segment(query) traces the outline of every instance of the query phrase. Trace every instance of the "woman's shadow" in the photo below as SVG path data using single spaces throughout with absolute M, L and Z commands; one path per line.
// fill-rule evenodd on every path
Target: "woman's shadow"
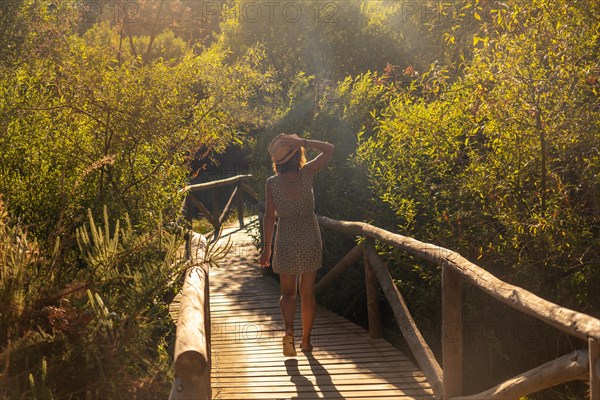
M 296 389 L 298 396 L 292 398 L 298 398 L 315 399 L 319 398 L 319 393 L 323 396 L 320 398 L 333 399 L 345 399 L 335 386 L 329 373 L 315 357 L 312 353 L 301 353 L 305 355 L 308 361 L 313 375 L 315 379 L 315 383 L 311 382 L 308 378 L 302 375 L 298 366 L 298 360 L 294 358 L 286 359 L 285 364 L 287 372 L 290 377 L 292 382 L 296 385 Z

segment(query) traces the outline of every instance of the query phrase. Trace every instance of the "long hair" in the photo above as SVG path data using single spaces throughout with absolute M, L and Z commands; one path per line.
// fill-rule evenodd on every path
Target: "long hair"
M 305 151 L 304 147 L 300 147 L 298 151 L 287 161 L 279 164 L 273 163 L 273 169 L 275 173 L 282 173 L 290 171 L 297 171 L 303 167 L 306 163 Z

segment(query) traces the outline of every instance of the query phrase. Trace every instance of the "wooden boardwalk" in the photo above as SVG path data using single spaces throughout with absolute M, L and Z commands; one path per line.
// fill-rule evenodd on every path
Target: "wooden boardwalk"
M 223 231 L 223 241 L 230 237 L 233 243 L 232 249 L 220 268 L 211 270 L 210 281 L 212 388 L 214 399 L 350 399 L 433 399 L 433 392 L 423 373 L 401 352 L 382 339 L 370 340 L 367 330 L 323 308 L 318 307 L 313 336 L 314 351 L 310 355 L 299 352 L 296 358 L 287 358 L 282 355 L 281 337 L 283 333 L 283 325 L 278 303 L 279 297 L 278 284 L 272 276 L 264 276 L 257 263 L 258 255 L 246 231 L 230 228 Z M 295 325 L 297 338 L 301 337 L 300 308 L 299 303 Z M 175 318 L 178 309 L 175 302 L 172 308 Z

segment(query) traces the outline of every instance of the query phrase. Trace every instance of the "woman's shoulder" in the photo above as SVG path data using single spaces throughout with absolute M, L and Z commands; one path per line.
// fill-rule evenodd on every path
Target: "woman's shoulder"
M 268 185 L 272 185 L 274 181 L 275 183 L 276 177 L 278 175 L 273 175 L 271 176 L 266 179 L 266 184 Z

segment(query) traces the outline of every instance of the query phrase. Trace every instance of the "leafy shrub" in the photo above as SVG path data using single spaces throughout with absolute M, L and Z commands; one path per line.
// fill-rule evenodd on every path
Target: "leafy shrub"
M 97 226 L 90 213 L 89 224 L 77 229 L 80 254 L 77 263 L 58 265 L 31 240 L 23 228 L 3 214 L 0 224 L 0 251 L 2 259 L 0 283 L 3 304 L 7 305 L 0 317 L 0 362 L 4 366 L 0 379 L 0 398 L 73 399 L 79 398 L 106 399 L 155 398 L 167 396 L 171 365 L 169 343 L 174 334 L 174 325 L 169 316 L 166 300 L 171 299 L 186 264 L 176 255 L 183 239 L 167 232 L 159 226 L 149 233 L 141 234 L 134 231 L 127 217 L 123 228 L 117 220 L 112 228 L 105 208 L 103 226 Z M 65 281 L 58 278 L 56 268 L 68 269 L 72 280 Z

